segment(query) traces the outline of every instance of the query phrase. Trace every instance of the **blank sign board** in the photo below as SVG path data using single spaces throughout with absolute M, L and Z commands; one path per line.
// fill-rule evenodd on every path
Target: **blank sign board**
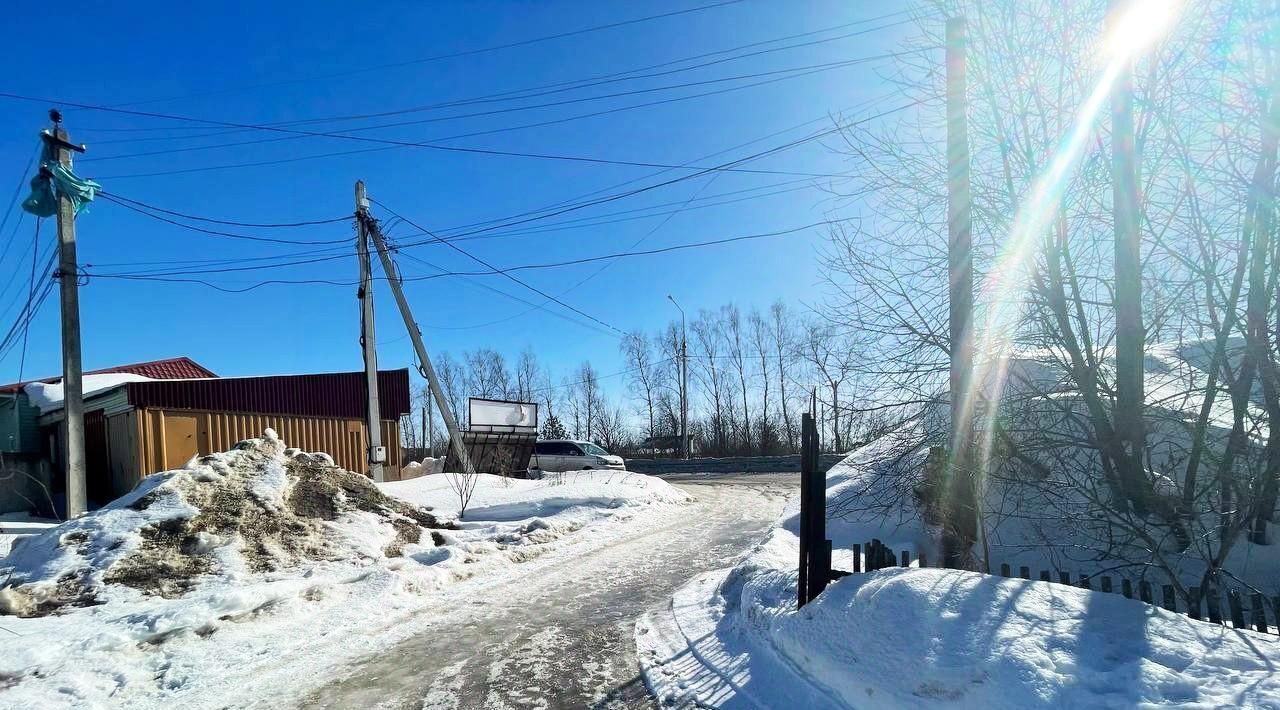
M 474 398 L 469 398 L 469 423 L 471 428 L 482 427 L 512 427 L 518 429 L 536 430 L 538 426 L 538 408 L 536 403 L 519 402 Z

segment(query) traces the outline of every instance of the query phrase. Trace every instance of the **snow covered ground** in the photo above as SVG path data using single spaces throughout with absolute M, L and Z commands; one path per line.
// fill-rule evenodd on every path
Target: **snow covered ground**
M 44 518 L 34 517 L 26 513 L 7 513 L 0 515 L 0 559 L 9 554 L 14 544 L 18 541 L 41 533 L 57 525 L 57 521 Z
M 4 653 L 0 655 L 0 708 L 117 707 L 239 707 L 295 697 L 356 657 L 401 642 L 415 613 L 431 610 L 440 591 L 462 580 L 498 575 L 557 548 L 565 538 L 622 535 L 630 519 L 683 502 L 687 496 L 661 481 L 637 474 L 575 472 L 527 482 L 480 475 L 464 521 L 453 522 L 459 504 L 445 474 L 386 484 L 381 493 L 352 474 L 337 477 L 326 457 L 289 450 L 271 434 L 234 451 L 195 461 L 186 468 L 149 477 L 137 491 L 101 510 L 24 541 L 0 565 L 5 608 L 20 615 L 0 616 Z M 170 584 L 151 584 L 158 567 Z M 432 505 L 429 516 L 416 506 Z
M 796 612 L 797 506 L 793 500 L 764 541 L 736 567 L 699 576 L 678 591 L 667 608 L 645 616 L 636 626 L 637 647 L 646 682 L 664 706 L 739 708 L 882 708 L 1221 707 L 1280 708 L 1280 643 L 1276 637 L 1211 625 L 1116 595 L 1052 584 L 938 569 L 900 568 L 850 576 L 832 584 L 819 599 Z M 858 519 L 829 520 L 828 534 L 837 550 L 836 565 L 848 569 L 848 548 L 875 536 L 894 547 L 927 548 L 928 538 L 912 520 Z M 865 483 L 863 463 L 878 459 L 874 444 L 833 469 L 828 476 L 828 499 L 835 502 Z

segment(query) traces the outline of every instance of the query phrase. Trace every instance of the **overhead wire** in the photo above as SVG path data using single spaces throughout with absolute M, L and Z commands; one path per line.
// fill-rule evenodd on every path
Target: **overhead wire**
M 739 3 L 743 0 L 723 0 L 710 4 L 636 18 L 491 46 L 445 53 L 411 60 L 350 69 L 340 72 L 290 79 L 179 96 L 156 98 L 122 104 L 119 106 L 141 105 L 232 93 L 248 90 L 349 76 L 370 72 L 428 63 L 476 55 L 540 43 L 584 34 L 704 11 Z
M 556 303 L 591 321 L 603 326 L 621 335 L 623 331 L 619 328 L 568 303 L 508 273 L 503 273 L 507 279 Z M 370 202 L 377 205 L 406 223 L 430 235 L 431 231 L 425 228 L 374 198 L 370 197 Z M 441 242 L 468 258 L 492 270 L 496 268 L 489 262 L 450 242 Z M 389 278 L 397 278 L 392 274 L 385 274 Z M 440 241 L 438 237 L 432 236 L 435 240 Z M 377 228 L 375 223 L 372 227 Z
M 366 119 L 478 104 L 520 100 L 614 83 L 666 75 L 699 69 L 728 61 L 734 61 L 764 54 L 845 39 L 879 31 L 918 20 L 916 10 L 901 10 L 872 17 L 801 33 L 783 36 L 620 71 L 535 86 L 512 89 L 461 99 L 445 101 L 402 109 L 367 113 L 330 116 L 275 122 L 266 125 L 284 126 L 307 125 Z M 907 20 L 865 30 L 809 42 L 755 52 L 653 74 L 641 74 L 644 72 L 784 41 L 811 36 L 881 21 L 903 15 L 912 15 Z M 96 145 L 173 140 L 189 140 L 246 132 L 250 129 L 228 129 L 201 134 L 180 136 L 149 136 L 96 141 Z M 167 130 L 162 128 L 114 129 L 135 132 Z M 170 129 L 183 128 L 201 130 L 196 127 L 178 126 Z

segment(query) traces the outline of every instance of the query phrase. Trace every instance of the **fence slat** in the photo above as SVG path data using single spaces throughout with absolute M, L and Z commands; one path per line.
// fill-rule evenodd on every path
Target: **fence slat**
M 1251 596 L 1252 618 L 1256 630 L 1263 633 L 1268 633 L 1268 626 L 1265 608 L 1265 601 L 1262 595 L 1255 591 Z M 1280 618 L 1278 621 L 1278 631 L 1280 631 Z
M 1022 579 L 1031 580 L 1030 572 L 1030 568 L 1027 566 L 1020 566 L 1020 576 Z
M 1223 620 L 1220 607 L 1220 594 L 1218 589 L 1211 585 L 1206 591 L 1206 604 L 1209 621 L 1216 624 L 1222 624 Z
M 1198 620 L 1202 619 L 1201 612 L 1201 599 L 1200 588 L 1197 586 L 1191 586 L 1188 591 L 1188 616 L 1193 619 Z
M 1233 588 L 1228 590 L 1227 596 L 1229 609 L 1233 628 L 1239 629 L 1246 628 L 1244 617 L 1243 607 L 1240 594 L 1237 589 Z
M 910 567 L 910 552 L 905 549 L 901 551 L 901 567 Z
M 1163 602 L 1162 606 L 1167 610 L 1177 612 L 1175 592 L 1173 585 L 1162 585 L 1162 592 Z
M 1071 583 L 1070 572 L 1059 571 L 1059 582 L 1064 585 L 1070 585 Z
M 1101 580 L 1100 590 L 1104 593 L 1110 593 L 1113 591 L 1112 580 L 1110 576 L 1104 575 Z
M 1121 583 L 1122 595 L 1126 598 L 1133 599 L 1133 591 L 1131 581 L 1126 578 L 1122 578 Z
M 1007 578 L 1011 576 L 1010 567 L 1008 563 L 1002 563 L 1000 566 L 1000 576 Z
M 923 568 L 928 568 L 926 554 L 922 552 L 918 557 L 918 567 Z
M 852 572 L 859 573 L 862 571 L 861 566 L 861 545 L 855 542 L 852 546 L 853 561 L 852 564 Z
M 1139 585 L 1139 596 L 1140 600 L 1148 604 L 1153 604 L 1153 596 L 1151 584 L 1145 580 L 1140 580 Z
M 1047 570 L 1041 570 L 1039 577 L 1040 581 L 1045 582 L 1051 582 L 1050 572 Z

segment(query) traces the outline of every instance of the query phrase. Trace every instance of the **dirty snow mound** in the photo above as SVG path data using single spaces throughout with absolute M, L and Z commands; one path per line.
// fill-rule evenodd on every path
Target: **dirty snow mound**
M 0 559 L 0 614 L 37 617 L 68 607 L 96 605 L 120 596 L 157 595 L 165 598 L 180 596 L 211 575 L 233 579 L 248 573 L 272 572 L 309 560 L 334 560 L 400 556 L 404 546 L 424 542 L 423 530 L 443 527 L 428 510 L 385 495 L 364 476 L 338 468 L 327 454 L 311 454 L 287 447 L 269 428 L 262 438 L 243 441 L 228 452 L 201 457 L 184 468 L 148 476 L 133 492 L 98 510 L 24 541 L 8 558 Z M 437 533 L 430 538 L 440 545 Z

